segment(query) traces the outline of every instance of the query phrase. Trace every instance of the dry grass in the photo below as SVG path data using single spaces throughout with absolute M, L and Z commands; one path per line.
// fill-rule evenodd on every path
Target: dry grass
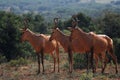
M 119 73 L 117 74 L 115 74 L 114 65 L 112 65 L 110 66 L 109 64 L 105 71 L 105 74 L 102 74 L 100 73 L 101 69 L 97 69 L 97 73 L 96 74 L 92 74 L 91 72 L 88 74 L 86 74 L 86 69 L 78 70 L 74 70 L 73 73 L 70 74 L 67 67 L 65 66 L 67 62 L 67 55 L 66 53 L 59 59 L 63 60 L 60 62 L 60 73 L 57 72 L 57 65 L 56 68 L 56 72 L 53 73 L 52 71 L 53 69 L 53 61 L 49 60 L 51 61 L 46 61 L 45 59 L 45 72 L 44 74 L 40 73 L 39 75 L 35 74 L 38 72 L 36 72 L 37 70 L 37 62 L 32 62 L 29 64 L 25 66 L 15 67 L 10 67 L 9 64 L 5 63 L 7 64 L 1 64 L 0 67 L 0 80 L 120 80 L 120 64 L 118 68 L 119 69 Z

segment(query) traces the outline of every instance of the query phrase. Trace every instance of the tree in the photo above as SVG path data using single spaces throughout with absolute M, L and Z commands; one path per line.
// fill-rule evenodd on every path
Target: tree
M 79 13 L 76 15 L 79 21 L 78 24 L 79 27 L 86 31 L 89 31 L 89 27 L 91 24 L 91 18 L 87 16 L 82 13 Z M 70 20 L 64 22 L 64 26 L 67 27 L 71 27 L 72 26 L 71 22 L 72 24 L 72 18 L 68 19 Z
M 41 15 L 35 15 L 33 20 L 34 22 L 33 21 L 34 29 L 34 30 L 40 33 L 47 33 L 47 24 L 45 24 L 44 19 Z
M 28 24 L 28 28 L 29 28 L 34 31 L 36 32 L 43 33 L 47 33 L 48 32 L 47 29 L 48 28 L 46 23 L 44 22 L 44 18 L 40 15 L 36 15 L 32 13 L 27 13 L 29 14 L 25 14 L 24 13 L 23 18 L 27 18 L 28 19 L 28 23 L 26 24 Z
M 120 37 L 120 14 L 114 13 L 106 13 L 102 21 L 102 24 L 101 24 L 103 27 L 103 32 L 109 36 L 113 38 L 117 38 Z
M 82 27 L 86 27 L 86 28 L 90 26 L 91 20 L 91 18 L 81 13 L 79 13 L 77 14 L 78 20 L 81 20 L 78 22 L 78 26 Z
M 19 36 L 18 38 L 19 34 L 20 36 L 19 31 L 16 24 L 18 21 L 19 20 L 15 20 L 20 17 L 13 15 L 15 14 L 10 13 L 2 12 L 0 14 L 1 19 L 0 17 L 0 35 L 1 33 L 0 42 L 0 48 L 3 53 L 1 54 L 5 55 L 8 60 L 8 61 L 14 58 L 15 59 L 18 54 L 17 51 L 18 53 L 19 43 Z
M 102 20 L 101 19 L 101 24 L 100 24 L 102 28 L 104 34 L 108 35 L 109 36 L 113 39 L 114 49 L 115 52 L 118 59 L 118 62 L 120 62 L 120 58 L 117 56 L 120 56 L 119 52 L 120 46 L 120 14 L 116 13 L 114 13 L 108 12 L 110 13 L 105 13 L 105 14 Z
M 0 38 L 0 54 L 6 57 L 9 62 L 11 59 L 17 59 L 19 57 L 26 57 L 23 55 L 27 53 L 25 52 L 29 52 L 30 53 L 29 51 L 25 51 L 23 43 L 22 45 L 20 41 L 21 35 L 20 29 L 19 31 L 20 26 L 22 26 L 24 25 L 20 23 L 23 23 L 21 22 L 22 20 L 20 16 L 18 15 L 16 15 L 12 13 L 0 12 L 0 18 L 1 16 L 0 21 L 0 35 L 1 33 Z M 27 48 L 29 47 L 28 45 Z

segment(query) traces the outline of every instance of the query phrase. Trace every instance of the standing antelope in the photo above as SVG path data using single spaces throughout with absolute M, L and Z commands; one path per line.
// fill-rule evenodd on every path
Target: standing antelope
M 84 50 L 86 51 L 90 51 L 90 47 L 92 46 L 93 48 L 93 52 L 91 57 L 93 57 L 94 54 L 99 55 L 97 54 L 101 54 L 99 53 L 104 54 L 101 56 L 104 56 L 105 59 L 105 53 L 108 49 L 108 51 L 112 57 L 114 61 L 115 65 L 116 73 L 118 73 L 117 64 L 117 59 L 114 53 L 113 52 L 113 47 L 111 42 L 110 44 L 111 38 L 109 41 L 108 37 L 104 36 L 104 39 L 103 36 L 99 35 L 97 35 L 94 33 L 86 33 L 81 29 L 77 27 L 76 27 L 78 23 L 76 22 L 78 21 L 74 21 L 72 25 L 74 26 L 71 28 L 70 27 L 71 32 L 71 36 L 70 37 L 72 46 L 72 50 L 76 52 L 76 51 L 79 52 L 84 52 Z M 104 71 L 105 65 L 104 68 L 103 67 L 102 72 Z M 76 47 L 72 45 L 75 44 L 76 44 Z M 92 63 L 93 65 L 93 60 Z
M 54 23 L 55 25 L 50 38 L 49 39 L 50 41 L 55 40 L 59 42 L 62 47 L 63 47 L 65 52 L 68 52 L 69 60 L 69 72 L 72 72 L 72 57 L 71 59 L 72 55 L 72 51 L 71 50 L 69 37 L 70 36 L 66 35 L 59 30 L 60 29 L 56 27 L 58 27 L 57 22 L 58 22 L 58 18 L 54 18 Z
M 115 65 L 116 74 L 117 72 L 118 74 L 117 63 L 117 58 L 115 54 L 114 55 L 113 46 L 113 41 L 109 36 L 105 35 L 101 35 L 99 34 L 98 36 L 103 38 L 107 40 L 108 45 L 107 46 L 107 51 L 108 53 L 112 58 Z M 103 69 L 102 70 L 102 74 L 104 72 L 106 65 L 106 64 L 108 61 L 107 57 L 105 55 L 107 54 L 104 53 L 102 54 L 101 55 L 103 61 L 104 59 L 104 64 L 105 62 Z M 97 66 L 98 62 L 96 62 L 96 64 Z
M 71 44 L 70 36 L 68 36 L 63 33 L 59 30 L 59 27 L 58 29 L 56 24 L 58 24 L 54 21 L 55 22 L 55 26 L 51 35 L 50 40 L 50 41 L 55 39 L 55 40 L 59 42 L 64 49 L 66 53 L 67 52 L 68 52 L 69 60 L 69 71 L 72 72 L 72 66 L 73 62 L 72 57 L 72 51 L 77 52 L 79 51 L 73 51 L 75 50 L 71 47 L 76 47 L 79 45 L 76 45 L 77 43 L 76 44 L 72 43 Z M 88 50 L 88 51 L 84 49 L 82 50 L 85 52 L 91 52 L 91 49 Z M 91 43 L 91 45 L 92 45 L 92 44 Z
M 58 61 L 58 73 L 59 71 L 59 47 L 57 41 L 53 40 L 51 43 L 49 40 L 50 36 L 47 36 L 43 34 L 37 34 L 31 31 L 30 29 L 26 28 L 26 25 L 24 29 L 22 29 L 22 38 L 21 36 L 22 41 L 28 41 L 32 46 L 35 50 L 36 52 L 36 54 L 38 58 L 38 75 L 40 72 L 40 55 L 41 53 L 41 58 L 43 70 L 43 74 L 44 72 L 44 63 L 43 56 L 44 58 L 44 53 L 48 53 L 51 54 L 52 58 L 53 56 L 54 62 L 54 71 L 55 71 L 56 57 L 55 59 L 54 51 L 56 51 L 56 53 Z

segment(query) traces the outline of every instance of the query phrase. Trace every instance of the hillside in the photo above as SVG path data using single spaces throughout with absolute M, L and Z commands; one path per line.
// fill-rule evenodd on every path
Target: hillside
M 106 1 L 102 0 L 101 1 L 99 0 L 83 0 L 85 1 L 81 0 L 34 0 L 36 1 L 32 0 L 25 0 L 27 1 L 23 0 L 0 0 L 0 10 L 9 11 L 11 11 L 18 14 L 32 12 L 37 13 L 35 14 L 39 13 L 47 18 L 52 18 L 58 16 L 64 18 L 72 17 L 70 16 L 79 12 L 82 12 L 88 15 L 89 16 L 93 17 L 97 17 L 101 15 L 102 12 L 107 10 L 110 11 L 119 12 L 120 10 L 120 4 L 114 4 L 110 3 L 110 1 L 112 2 L 114 1 L 104 0 Z

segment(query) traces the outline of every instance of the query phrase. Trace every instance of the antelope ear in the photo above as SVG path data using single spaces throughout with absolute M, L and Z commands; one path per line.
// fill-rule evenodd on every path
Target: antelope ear
M 26 29 L 22 28 L 24 29 L 20 28 L 18 29 L 22 32 L 26 31 Z
M 68 30 L 72 31 L 72 27 L 68 27 Z

